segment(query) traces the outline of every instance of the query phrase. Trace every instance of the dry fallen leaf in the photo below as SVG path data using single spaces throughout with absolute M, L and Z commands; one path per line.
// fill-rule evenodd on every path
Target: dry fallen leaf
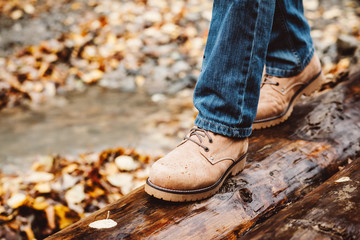
M 84 185 L 81 183 L 78 184 L 71 188 L 65 193 L 65 197 L 66 201 L 69 205 L 81 203 L 85 198 Z
M 37 197 L 36 197 L 32 203 L 33 204 L 31 206 L 36 210 L 42 211 L 40 210 L 44 210 L 50 205 L 47 202 L 45 197 L 41 196 Z
M 134 160 L 131 156 L 120 156 L 115 159 L 116 166 L 121 170 L 124 171 L 132 171 L 138 168 L 139 167 L 139 163 Z
M 50 228 L 51 229 L 55 229 L 56 227 L 56 222 L 55 218 L 56 220 L 55 210 L 53 206 L 50 206 L 46 208 L 45 211 L 48 224 L 48 225 Z
M 13 11 L 10 16 L 13 20 L 17 20 L 19 19 L 23 16 L 23 12 L 22 11 L 18 9 L 18 10 Z
M 121 193 L 125 195 L 126 194 L 132 189 L 132 183 L 133 177 L 131 174 L 127 173 L 118 173 L 120 174 L 115 174 L 107 177 L 108 182 L 114 186 L 122 188 L 121 189 Z
M 77 177 L 75 177 L 66 173 L 68 171 L 63 171 L 62 182 L 62 189 L 64 190 L 68 189 L 72 187 L 78 182 L 79 178 Z
M 36 239 L 33 231 L 32 230 L 32 229 L 29 223 L 28 225 L 24 226 L 23 231 L 26 233 L 27 239 L 31 240 L 35 240 Z
M 114 220 L 110 219 L 105 219 L 101 220 L 95 221 L 89 224 L 89 227 L 98 229 L 111 228 L 116 226 L 117 224 Z
M 98 69 L 94 70 L 93 70 L 87 73 L 82 75 L 82 80 L 86 83 L 92 83 L 97 81 L 103 77 L 104 73 L 100 70 L 96 70 Z
M 338 179 L 334 182 L 338 183 L 351 181 L 352 180 L 348 177 L 342 177 Z
M 95 199 L 101 196 L 105 195 L 106 192 L 102 189 L 98 187 L 96 187 L 92 190 L 87 192 L 87 194 L 88 194 L 93 198 Z
M 110 213 L 108 210 L 107 218 L 105 219 L 95 221 L 90 223 L 89 226 L 89 227 L 99 229 L 107 228 L 111 228 L 117 225 L 117 222 L 113 221 L 115 220 L 109 219 L 109 215 Z
M 59 228 L 62 229 L 79 220 L 81 218 L 78 216 L 76 217 L 68 207 L 61 205 L 55 205 L 54 208 L 56 215 L 59 219 Z
M 44 172 L 32 172 L 25 180 L 28 182 L 33 183 L 46 182 L 50 181 L 54 179 L 54 175 L 52 173 Z
M 15 209 L 19 207 L 24 205 L 27 201 L 28 198 L 26 194 L 22 193 L 15 193 L 7 200 L 6 204 L 12 208 Z
M 50 193 L 51 191 L 51 187 L 49 182 L 43 182 L 41 183 L 37 183 L 34 187 L 34 189 L 40 193 Z

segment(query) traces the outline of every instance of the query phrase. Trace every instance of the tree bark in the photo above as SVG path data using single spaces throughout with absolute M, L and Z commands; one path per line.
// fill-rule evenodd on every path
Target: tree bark
M 307 99 L 295 107 L 293 115 L 287 122 L 276 127 L 255 132 L 251 138 L 247 165 L 243 172 L 228 180 L 216 195 L 203 201 L 188 203 L 174 203 L 161 201 L 147 195 L 141 187 L 118 201 L 98 211 L 48 238 L 49 239 L 187 239 L 236 239 L 257 222 L 267 218 L 290 202 L 295 201 L 338 171 L 338 167 L 346 164 L 349 158 L 354 158 L 360 151 L 360 71 L 350 77 L 351 79 L 339 85 L 332 90 L 320 95 Z M 109 218 L 117 222 L 117 226 L 109 229 L 98 229 L 90 228 L 89 224 L 94 221 L 106 218 L 109 211 Z
M 269 239 L 292 239 L 297 240 L 320 239 L 354 239 L 360 239 L 360 157 L 358 159 L 336 174 L 302 199 L 282 210 L 263 223 L 258 225 L 240 239 L 245 240 L 249 239 L 254 240 L 260 239 L 264 240 Z

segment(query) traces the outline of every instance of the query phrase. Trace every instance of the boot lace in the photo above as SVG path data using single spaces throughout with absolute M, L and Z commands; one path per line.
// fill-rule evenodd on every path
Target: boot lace
M 184 140 L 188 140 L 193 142 L 204 149 L 207 153 L 209 150 L 209 148 L 203 144 L 203 141 L 206 136 L 209 140 L 209 143 L 212 143 L 213 141 L 211 137 L 207 131 L 203 129 L 195 127 L 191 129 L 188 136 L 185 137 Z M 197 138 L 198 139 L 191 138 L 192 136 L 196 136 Z
M 265 84 L 276 85 L 274 86 L 279 86 L 279 82 L 277 82 L 272 80 L 273 76 L 272 76 L 265 74 L 262 79 L 261 86 L 261 87 L 265 85 Z

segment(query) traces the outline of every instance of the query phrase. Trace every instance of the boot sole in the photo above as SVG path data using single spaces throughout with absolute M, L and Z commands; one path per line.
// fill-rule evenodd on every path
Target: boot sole
M 213 195 L 218 191 L 225 181 L 229 175 L 234 176 L 236 175 L 244 169 L 246 160 L 246 154 L 244 154 L 239 160 L 232 164 L 222 176 L 212 185 L 204 188 L 191 190 L 176 190 L 164 188 L 151 183 L 148 178 L 145 185 L 145 192 L 154 197 L 160 199 L 173 202 L 183 202 L 196 201 L 204 199 L 209 197 Z
M 299 99 L 302 95 L 309 96 L 314 92 L 320 89 L 321 86 L 323 82 L 324 76 L 321 70 L 319 73 L 310 80 L 309 84 L 298 90 L 298 92 L 294 95 L 289 104 L 286 110 L 281 114 L 277 116 L 270 118 L 260 120 L 256 121 L 253 122 L 253 130 L 257 130 L 269 127 L 275 126 L 287 120 L 290 116 L 293 110 L 294 105 L 298 102 Z

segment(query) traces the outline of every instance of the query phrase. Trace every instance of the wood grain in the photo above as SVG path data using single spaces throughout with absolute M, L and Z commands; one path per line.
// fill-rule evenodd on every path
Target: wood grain
M 255 132 L 250 140 L 248 163 L 243 172 L 227 181 L 217 195 L 199 202 L 185 203 L 173 203 L 161 201 L 147 195 L 141 187 L 118 201 L 98 211 L 48 238 L 49 239 L 187 239 L 236 239 L 257 222 L 261 222 L 291 202 L 296 201 L 338 171 L 338 167 L 346 164 L 349 158 L 354 158 L 360 151 L 360 72 L 351 76 L 349 80 L 324 94 L 307 100 L 295 107 L 293 115 L 286 123 L 273 128 Z M 119 224 L 115 227 L 110 229 L 93 229 L 87 226 L 93 221 L 106 218 L 108 210 L 111 218 Z
M 314 239 L 354 239 L 352 240 L 360 239 L 360 157 L 344 169 L 333 176 L 313 191 L 308 194 L 302 199 L 284 209 L 240 238 L 241 240 L 274 239 L 280 240 L 291 239 L 303 240 Z

